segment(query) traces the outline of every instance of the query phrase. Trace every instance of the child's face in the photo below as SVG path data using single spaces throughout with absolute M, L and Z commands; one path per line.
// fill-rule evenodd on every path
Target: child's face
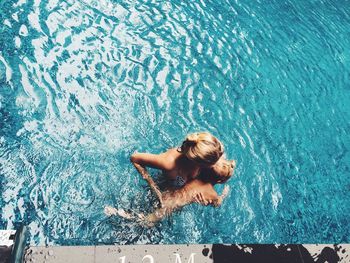
M 235 167 L 235 161 L 233 160 L 229 161 L 223 158 L 220 158 L 217 163 L 214 164 L 211 169 L 219 179 L 218 182 L 220 183 L 224 182 L 229 179 L 232 175 Z

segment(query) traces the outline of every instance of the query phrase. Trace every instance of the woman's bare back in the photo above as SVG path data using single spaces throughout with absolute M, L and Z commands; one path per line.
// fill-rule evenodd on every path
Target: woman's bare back
M 194 166 L 192 161 L 191 163 L 187 158 L 186 159 L 182 153 L 178 152 L 176 148 L 171 148 L 173 149 L 170 149 L 166 152 L 165 153 L 169 161 L 172 165 L 170 166 L 168 170 L 163 170 L 163 172 L 169 179 L 174 180 L 179 176 L 183 178 L 185 182 L 196 177 L 199 173 L 200 169 L 198 166 Z

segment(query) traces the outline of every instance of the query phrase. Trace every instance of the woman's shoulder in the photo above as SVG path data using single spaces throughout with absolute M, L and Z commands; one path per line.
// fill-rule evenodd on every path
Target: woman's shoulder
M 176 148 L 170 148 L 162 154 L 171 160 L 175 161 L 178 156 L 182 154 L 176 150 L 178 149 Z
M 176 160 L 178 156 L 177 153 L 176 148 L 172 148 L 158 155 L 162 159 L 165 166 L 164 169 L 167 170 L 173 170 L 176 165 Z
M 174 153 L 180 154 L 180 153 L 177 149 L 179 148 L 170 148 L 166 151 L 167 153 L 176 154 Z

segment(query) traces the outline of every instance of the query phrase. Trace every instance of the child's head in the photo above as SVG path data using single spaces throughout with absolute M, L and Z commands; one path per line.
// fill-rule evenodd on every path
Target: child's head
M 214 165 L 209 168 L 205 169 L 203 176 L 201 179 L 204 180 L 209 181 L 213 183 L 224 183 L 229 179 L 230 179 L 233 174 L 236 164 L 234 160 L 227 160 L 223 158 L 220 158 Z
M 199 133 L 189 134 L 183 142 L 181 148 L 181 152 L 189 159 L 201 165 L 206 166 L 211 166 L 215 164 L 223 154 L 224 150 L 222 143 L 214 136 L 207 132 L 201 132 Z

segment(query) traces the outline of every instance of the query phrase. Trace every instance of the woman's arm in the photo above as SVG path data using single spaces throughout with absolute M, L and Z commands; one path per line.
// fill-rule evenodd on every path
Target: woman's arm
M 147 182 L 149 185 L 151 189 L 157 196 L 160 202 L 161 206 L 163 205 L 162 195 L 160 190 L 159 189 L 157 185 L 150 176 L 146 169 L 140 165 L 136 163 L 132 163 L 142 176 Z
M 169 216 L 170 215 L 172 211 L 170 211 L 166 208 L 162 207 L 157 209 L 152 213 L 149 214 L 144 217 L 144 222 L 150 227 L 154 226 L 157 222 L 162 220 L 165 216 Z
M 132 154 L 130 159 L 132 163 L 137 163 L 144 167 L 145 166 L 147 166 L 163 170 L 171 170 L 173 167 L 174 159 L 170 156 L 169 151 L 172 151 L 170 150 L 168 151 L 160 154 L 140 153 L 136 152 Z
M 162 207 L 163 204 L 162 195 L 159 189 L 155 183 L 150 176 L 145 166 L 156 168 L 163 170 L 167 170 L 171 168 L 172 162 L 171 164 L 172 157 L 171 159 L 168 153 L 170 151 L 167 151 L 167 152 L 159 154 L 142 153 L 138 153 L 136 152 L 132 154 L 130 159 L 133 164 L 137 170 L 146 181 L 147 181 L 151 188 L 157 196 L 161 204 Z
M 146 168 L 135 162 L 132 162 L 132 163 L 136 169 L 144 179 L 148 178 L 150 176 L 147 170 L 146 169 Z

